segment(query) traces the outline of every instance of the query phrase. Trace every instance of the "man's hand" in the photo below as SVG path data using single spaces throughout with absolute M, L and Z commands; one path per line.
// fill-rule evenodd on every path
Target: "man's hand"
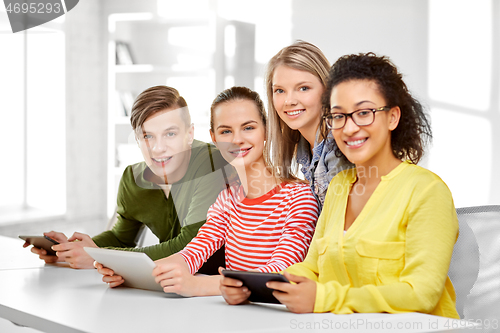
M 94 261 L 91 256 L 86 253 L 83 247 L 98 247 L 93 241 L 90 236 L 81 233 L 75 232 L 66 242 L 56 245 L 52 246 L 52 248 L 57 254 L 58 258 L 69 263 L 70 267 L 79 269 L 84 268 L 93 268 Z
M 314 311 L 314 307 L 316 294 L 316 282 L 305 277 L 293 275 L 285 271 L 284 274 L 287 279 L 292 282 L 295 282 L 296 284 L 272 281 L 266 283 L 267 288 L 275 289 L 272 294 L 293 313 L 311 313 Z
M 40 259 L 43 260 L 47 263 L 62 262 L 65 260 L 54 255 L 49 255 L 46 250 L 38 248 L 33 246 L 31 249 L 31 252 L 39 256 Z M 68 241 L 67 237 L 62 233 L 53 231 L 50 231 L 43 234 L 59 242 L 60 243 L 67 243 Z M 25 248 L 31 245 L 29 242 L 25 242 L 23 245 L 24 249 Z

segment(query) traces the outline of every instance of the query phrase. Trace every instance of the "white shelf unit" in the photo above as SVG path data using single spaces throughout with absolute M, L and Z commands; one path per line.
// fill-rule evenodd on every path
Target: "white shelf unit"
M 195 124 L 195 138 L 207 139 L 199 134 L 207 136 L 210 104 L 215 94 L 224 89 L 224 83 L 227 76 L 231 76 L 236 84 L 253 88 L 255 31 L 255 26 L 251 24 L 225 20 L 212 15 L 202 19 L 188 20 L 177 20 L 161 18 L 152 13 L 118 13 L 109 15 L 108 20 L 108 171 L 107 197 L 108 216 L 115 211 L 117 190 L 122 173 L 127 165 L 143 160 L 133 136 L 129 118 L 123 111 L 119 95 L 124 92 L 133 100 L 142 91 L 152 86 L 166 84 L 177 88 L 186 99 L 190 108 L 192 119 Z M 116 41 L 128 44 L 133 64 L 116 64 Z M 235 41 L 228 41 L 237 51 L 227 57 L 228 40 L 226 34 L 228 26 L 232 26 Z M 245 40 L 243 44 L 237 42 L 239 38 Z M 183 28 L 186 32 L 186 38 L 182 37 Z

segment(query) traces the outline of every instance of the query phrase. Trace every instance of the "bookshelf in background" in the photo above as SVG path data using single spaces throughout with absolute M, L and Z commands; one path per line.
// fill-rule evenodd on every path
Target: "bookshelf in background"
M 108 16 L 108 188 L 108 215 L 113 214 L 116 204 L 116 195 L 121 176 L 127 165 L 142 161 L 143 159 L 134 137 L 130 123 L 130 111 L 134 100 L 140 92 L 150 87 L 158 85 L 169 85 L 178 89 L 188 102 L 196 133 L 208 133 L 209 109 L 212 100 L 216 93 L 226 88 L 225 83 L 230 76 L 234 84 L 253 87 L 254 79 L 255 25 L 247 23 L 225 20 L 213 14 L 197 19 L 167 19 L 151 12 L 141 13 L 116 13 Z M 228 30 L 232 31 L 233 40 L 228 39 Z

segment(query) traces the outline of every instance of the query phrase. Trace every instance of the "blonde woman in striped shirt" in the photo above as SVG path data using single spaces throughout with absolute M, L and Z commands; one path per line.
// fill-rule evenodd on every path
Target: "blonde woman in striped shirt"
M 200 229 L 196 237 L 180 252 L 169 257 L 156 261 L 157 266 L 153 272 L 157 282 L 161 284 L 165 292 L 172 292 L 185 296 L 197 296 L 220 295 L 219 289 L 221 276 L 203 276 L 194 274 L 216 250 L 225 244 L 225 254 L 226 268 L 234 270 L 255 270 L 263 272 L 277 272 L 305 259 L 318 215 L 318 205 L 308 185 L 299 181 L 280 178 L 280 172 L 274 172 L 277 176 L 273 176 L 273 167 L 265 158 L 266 142 L 266 116 L 263 104 L 257 93 L 245 87 L 233 87 L 220 93 L 214 101 L 211 108 L 211 136 L 224 158 L 234 166 L 238 173 L 239 181 L 220 193 L 216 201 L 208 211 L 207 222 Z

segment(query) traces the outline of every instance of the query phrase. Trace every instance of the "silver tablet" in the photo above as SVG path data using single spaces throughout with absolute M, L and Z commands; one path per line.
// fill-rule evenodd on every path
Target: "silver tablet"
M 84 247 L 84 250 L 96 261 L 113 270 L 117 275 L 121 275 L 125 281 L 123 285 L 128 287 L 158 291 L 163 291 L 161 285 L 155 282 L 152 272 L 156 265 L 154 263 L 145 253 L 137 252 L 124 251 L 100 248 Z

